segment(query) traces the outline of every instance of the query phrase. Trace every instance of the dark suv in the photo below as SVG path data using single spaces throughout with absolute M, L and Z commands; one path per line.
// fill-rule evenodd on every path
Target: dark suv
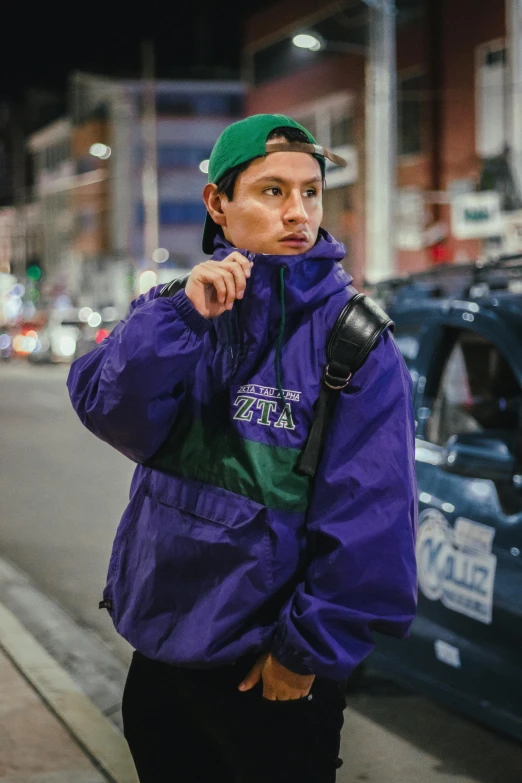
M 409 368 L 413 383 L 413 401 L 416 423 L 416 459 L 419 495 L 419 524 L 417 554 L 419 577 L 419 607 L 409 640 L 400 642 L 380 637 L 373 660 L 396 678 L 443 700 L 447 704 L 522 740 L 522 256 L 481 263 L 448 266 L 363 288 L 395 320 L 395 338 Z

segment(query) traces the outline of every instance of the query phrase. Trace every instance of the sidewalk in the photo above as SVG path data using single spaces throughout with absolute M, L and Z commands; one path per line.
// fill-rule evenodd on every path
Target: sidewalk
M 115 783 L 137 783 L 137 778 L 127 745 L 120 731 L 106 718 L 59 664 L 54 660 L 6 607 L 0 603 L 0 783 Z
M 0 783 L 106 783 L 107 779 L 99 773 L 65 728 L 43 703 L 35 691 L 22 676 L 0 648 Z

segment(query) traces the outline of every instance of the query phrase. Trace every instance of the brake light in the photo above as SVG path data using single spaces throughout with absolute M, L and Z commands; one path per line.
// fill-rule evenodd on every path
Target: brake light
M 100 329 L 96 332 L 95 339 L 96 344 L 100 344 L 105 338 L 109 336 L 110 332 L 105 329 Z

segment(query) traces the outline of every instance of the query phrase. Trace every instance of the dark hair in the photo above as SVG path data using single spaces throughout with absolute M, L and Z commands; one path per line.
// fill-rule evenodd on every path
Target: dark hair
M 229 201 L 233 200 L 234 193 L 236 182 L 240 174 L 249 167 L 253 159 L 251 159 L 228 170 L 217 182 L 217 193 L 223 193 Z M 283 138 L 289 142 L 304 142 L 308 144 L 309 140 L 304 132 L 297 128 L 283 126 L 273 129 L 267 137 L 267 141 L 276 138 Z M 323 179 L 323 187 L 324 185 L 324 177 Z

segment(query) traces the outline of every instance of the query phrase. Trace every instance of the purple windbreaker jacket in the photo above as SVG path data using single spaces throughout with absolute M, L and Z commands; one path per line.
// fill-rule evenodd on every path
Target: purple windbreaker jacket
M 414 617 L 417 591 L 414 545 L 417 521 L 417 507 L 411 379 L 391 332 L 387 329 L 339 397 L 314 481 L 298 472 L 297 463 L 310 431 L 326 358 L 326 340 L 342 308 L 356 292 L 340 263 L 346 248 L 322 229 L 314 247 L 304 254 L 275 256 L 242 252 L 254 262 L 243 299 L 217 319 L 202 318 L 183 291 L 161 298 L 159 286 L 132 302 L 129 313 L 97 349 L 72 363 L 67 383 L 72 403 L 85 427 L 137 463 L 128 504 L 117 529 L 103 597 L 118 632 L 145 656 L 181 666 L 208 669 L 230 663 L 247 653 L 270 651 L 282 664 L 294 672 L 344 680 L 373 648 L 373 631 L 404 638 Z M 214 258 L 222 261 L 234 248 L 218 237 Z

